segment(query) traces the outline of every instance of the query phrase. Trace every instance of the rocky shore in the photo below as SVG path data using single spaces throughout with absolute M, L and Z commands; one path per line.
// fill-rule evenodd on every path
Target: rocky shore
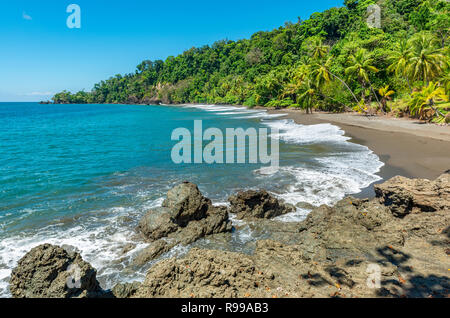
M 348 197 L 338 202 L 334 207 L 322 206 L 314 209 L 303 222 L 285 223 L 272 218 L 293 211 L 294 207 L 279 200 L 264 190 L 239 192 L 229 198 L 229 206 L 214 206 L 209 199 L 204 197 L 194 184 L 185 182 L 170 190 L 161 207 L 147 212 L 135 230 L 148 245 L 134 260 L 136 266 L 145 264 L 180 244 L 187 245 L 205 237 L 217 238 L 227 241 L 232 231 L 240 231 L 239 226 L 232 227 L 229 214 L 251 225 L 253 230 L 267 232 L 267 239 L 258 241 L 253 252 L 249 254 L 193 247 L 183 258 L 170 258 L 159 261 L 149 269 L 144 282 L 120 283 L 110 290 L 102 290 L 96 278 L 96 270 L 76 253 L 67 251 L 61 247 L 45 244 L 34 248 L 21 259 L 11 275 L 10 288 L 13 297 L 277 297 L 449 297 L 450 285 L 450 170 L 434 180 L 395 177 L 375 187 L 376 197 L 370 200 Z

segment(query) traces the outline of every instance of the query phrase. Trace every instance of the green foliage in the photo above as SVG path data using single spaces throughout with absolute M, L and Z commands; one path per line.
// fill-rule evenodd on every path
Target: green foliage
M 432 82 L 449 94 L 449 2 L 440 0 L 345 0 L 343 7 L 330 9 L 320 13 L 315 13 L 307 20 L 294 23 L 288 22 L 283 26 L 268 32 L 257 32 L 248 39 L 235 41 L 221 40 L 210 46 L 192 48 L 177 56 L 169 56 L 166 60 L 144 61 L 138 65 L 133 73 L 112 77 L 95 85 L 91 92 L 80 92 L 73 94 L 66 90 L 53 96 L 54 103 L 187 103 L 238 104 L 248 106 L 301 107 L 309 111 L 314 108 L 330 111 L 340 111 L 353 108 L 364 113 L 376 102 L 381 110 L 388 110 L 388 100 L 410 96 L 414 88 L 420 88 Z M 377 3 L 382 9 L 382 29 L 370 28 L 366 22 L 368 5 Z M 403 104 L 401 113 L 408 112 L 408 107 Z
M 436 105 L 436 101 L 442 101 L 447 102 L 449 97 L 445 94 L 445 90 L 436 83 L 430 82 L 428 86 L 424 87 L 419 91 L 413 93 L 410 100 L 408 104 L 410 112 L 413 116 L 417 116 L 422 119 L 426 119 L 433 116 L 441 117 L 445 117 L 439 109 L 440 107 Z

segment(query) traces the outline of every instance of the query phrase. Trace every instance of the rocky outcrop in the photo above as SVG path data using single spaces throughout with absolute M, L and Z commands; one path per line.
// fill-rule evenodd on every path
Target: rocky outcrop
M 141 266 L 144 265 L 154 259 L 167 252 L 173 247 L 177 244 L 172 242 L 170 243 L 164 240 L 158 240 L 156 241 L 145 248 L 133 259 L 133 265 Z
M 96 270 L 88 263 L 84 261 L 78 252 L 70 253 L 58 246 L 48 244 L 44 244 L 31 249 L 18 263 L 17 267 L 12 272 L 10 282 L 10 290 L 13 296 L 17 298 L 56 298 L 87 297 L 104 297 L 108 294 L 101 289 L 96 278 Z
M 434 181 L 430 181 L 412 196 L 413 207 L 417 207 L 413 214 L 397 213 L 390 202 L 378 199 L 366 200 L 347 198 L 337 203 L 334 207 L 322 206 L 312 211 L 304 222 L 286 224 L 281 222 L 259 219 L 256 226 L 276 231 L 271 240 L 257 241 L 254 253 L 250 255 L 214 250 L 193 249 L 182 259 L 171 258 L 159 262 L 150 269 L 145 280 L 133 297 L 426 297 L 448 297 L 450 286 L 450 274 L 448 270 L 448 260 L 450 241 L 450 217 L 444 197 L 449 189 L 446 174 Z M 427 201 L 427 206 L 434 206 L 435 210 L 419 208 L 423 203 L 421 191 L 426 191 L 428 198 L 433 197 L 434 201 Z M 409 200 L 410 196 L 403 196 L 404 188 L 392 189 L 392 194 Z M 393 188 L 387 185 L 397 184 L 396 178 L 378 188 Z M 397 206 L 405 206 L 409 204 L 398 199 Z M 409 185 L 412 181 L 406 179 L 403 185 Z
M 132 282 L 134 283 L 120 283 L 114 286 L 111 291 L 112 295 L 116 298 L 129 298 L 135 296 L 136 293 L 141 286 L 141 283 L 137 282 Z
M 207 215 L 208 210 L 212 207 L 211 200 L 204 197 L 195 184 L 188 182 L 183 182 L 168 191 L 166 199 L 162 202 L 162 207 L 167 208 L 173 221 L 180 226 L 186 226 L 190 221 L 194 221 L 204 219 Z
M 449 174 L 447 173 L 433 181 L 405 179 L 397 177 L 377 186 L 378 197 L 371 200 L 362 200 L 349 197 L 338 202 L 334 207 L 322 206 L 313 210 L 303 222 L 287 223 L 253 216 L 249 216 L 252 232 L 261 231 L 267 239 L 255 242 L 254 250 L 246 254 L 226 251 L 193 248 L 182 258 L 169 258 L 158 262 L 149 269 L 143 283 L 119 284 L 113 288 L 112 293 L 115 297 L 369 297 L 448 297 L 450 288 L 450 273 L 448 269 L 448 258 L 450 254 L 450 212 L 448 208 Z M 142 254 L 139 263 L 144 264 L 180 242 L 187 244 L 210 233 L 222 233 L 228 230 L 227 211 L 226 207 L 215 207 L 191 184 L 185 183 L 171 190 L 160 212 L 166 214 L 177 228 L 160 239 L 149 239 L 152 243 Z M 33 250 L 26 255 L 14 272 L 11 281 L 11 290 L 16 297 L 39 295 L 64 295 L 61 283 L 65 278 L 64 273 L 68 253 L 52 247 L 48 252 L 47 247 L 38 252 Z M 247 218 L 247 207 L 258 207 L 256 215 L 265 216 L 272 215 L 266 204 L 235 198 L 233 205 L 241 207 L 238 213 Z M 80 263 L 87 282 L 83 288 L 84 295 L 98 289 L 87 266 L 75 255 L 71 261 Z M 142 233 L 152 233 L 162 227 L 162 224 Z M 261 195 L 263 202 L 274 202 L 265 195 Z M 253 194 L 238 196 L 242 198 L 259 197 Z
M 376 194 L 385 205 L 389 207 L 394 215 L 399 217 L 403 217 L 408 214 L 422 212 L 433 212 L 439 210 L 446 210 L 450 209 L 450 173 L 445 173 L 435 180 L 417 179 L 410 179 L 399 176 L 395 177 L 384 183 L 379 185 L 375 185 L 375 190 Z
M 212 205 L 211 200 L 204 197 L 195 184 L 188 182 L 183 182 L 168 191 L 166 199 L 162 202 L 162 207 L 151 210 L 140 220 L 137 230 L 141 233 L 146 240 L 152 243 L 137 256 L 134 261 L 134 265 L 142 265 L 168 251 L 174 246 L 178 244 L 188 244 L 193 242 L 208 235 L 231 231 L 231 223 L 228 218 L 228 213 L 226 207 L 216 207 Z
M 161 100 L 156 96 L 150 97 L 146 96 L 142 98 L 141 103 L 141 104 L 152 105 L 159 105 L 161 104 Z
M 238 219 L 264 218 L 268 219 L 294 211 L 295 209 L 292 205 L 284 203 L 283 201 L 279 200 L 264 190 L 255 191 L 255 190 L 241 191 L 235 195 L 229 197 L 228 201 L 230 202 L 230 213 L 236 214 Z

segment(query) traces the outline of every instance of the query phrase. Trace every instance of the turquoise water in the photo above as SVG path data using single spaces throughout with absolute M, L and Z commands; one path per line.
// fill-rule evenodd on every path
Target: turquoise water
M 201 191 L 216 203 L 225 202 L 228 195 L 245 188 L 265 188 L 292 203 L 304 202 L 312 205 L 331 204 L 348 194 L 357 192 L 380 178 L 376 174 L 382 164 L 368 148 L 348 142 L 340 129 L 331 125 L 302 126 L 281 118 L 270 116 L 263 112 L 230 107 L 208 106 L 188 106 L 182 107 L 115 105 L 40 105 L 36 103 L 0 103 L 0 296 L 8 296 L 7 283 L 10 271 L 22 255 L 32 247 L 45 242 L 69 245 L 79 250 L 84 258 L 98 268 L 101 281 L 107 288 L 115 280 L 139 279 L 143 273 L 131 272 L 128 267 L 129 260 L 145 245 L 134 237 L 134 229 L 140 217 L 147 209 L 159 205 L 168 189 L 180 181 L 188 180 L 198 184 Z M 280 139 L 280 171 L 266 174 L 259 164 L 186 164 L 178 165 L 173 163 L 170 156 L 172 148 L 176 142 L 171 140 L 172 129 L 184 126 L 192 131 L 194 119 L 202 119 L 204 128 L 215 127 L 221 129 L 259 127 L 278 128 L 280 133 L 271 137 Z M 285 221 L 300 220 L 310 211 L 300 207 L 297 212 L 285 217 Z M 119 250 L 127 243 L 134 243 L 136 248 L 124 256 Z

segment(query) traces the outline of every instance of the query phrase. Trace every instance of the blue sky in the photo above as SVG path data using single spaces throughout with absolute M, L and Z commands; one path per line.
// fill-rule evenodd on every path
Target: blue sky
M 274 29 L 288 21 L 296 22 L 298 16 L 305 20 L 311 13 L 342 5 L 343 0 L 318 0 L 314 1 L 292 0 L 228 0 L 220 1 L 208 0 L 173 1 L 103 0 L 16 0 L 0 2 L 0 101 L 36 101 L 50 98 L 53 93 L 66 89 L 73 91 L 84 89 L 88 91 L 98 82 L 116 74 L 133 72 L 137 64 L 146 59 L 164 59 L 168 56 L 179 54 L 193 46 L 209 44 L 222 39 L 235 40 L 248 37 L 256 31 Z M 81 29 L 69 29 L 66 24 L 66 20 L 69 15 L 66 11 L 67 5 L 74 3 L 81 7 Z

